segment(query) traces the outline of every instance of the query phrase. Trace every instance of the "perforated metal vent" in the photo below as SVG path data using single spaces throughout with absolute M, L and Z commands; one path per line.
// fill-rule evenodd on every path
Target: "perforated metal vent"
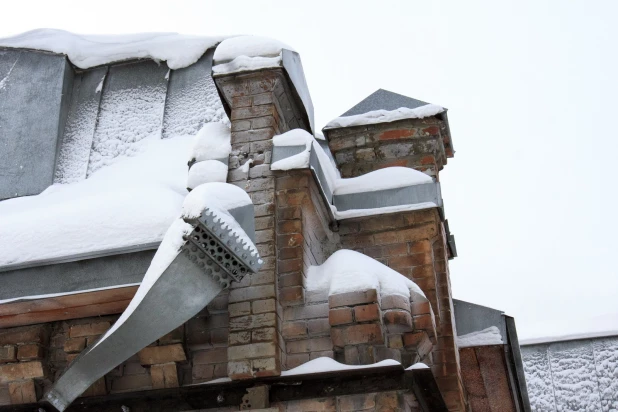
M 183 253 L 187 254 L 190 260 L 203 269 L 206 274 L 212 276 L 226 288 L 232 280 L 239 281 L 249 272 L 256 273 L 263 263 L 253 246 L 243 242 L 231 229 L 222 227 L 222 220 L 213 209 L 206 208 L 199 219 L 187 222 L 195 225 L 195 229 L 185 237 L 187 241 L 183 247 Z

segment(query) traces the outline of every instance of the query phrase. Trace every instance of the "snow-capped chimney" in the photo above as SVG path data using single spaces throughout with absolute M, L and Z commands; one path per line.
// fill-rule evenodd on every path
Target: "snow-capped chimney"
M 439 172 L 454 153 L 450 137 L 446 109 L 438 106 L 380 89 L 337 118 L 327 124 L 323 131 L 329 142 L 329 146 L 343 177 L 355 177 L 384 167 L 399 166 L 414 168 L 437 178 Z

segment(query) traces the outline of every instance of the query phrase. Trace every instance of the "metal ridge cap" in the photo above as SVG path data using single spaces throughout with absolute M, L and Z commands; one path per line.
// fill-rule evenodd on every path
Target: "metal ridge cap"
M 65 263 L 104 257 L 109 256 L 157 249 L 161 243 L 161 241 L 155 241 L 157 242 L 152 242 L 101 250 L 97 251 L 85 252 L 71 255 L 35 260 L 0 266 L 0 273 L 15 270 Z

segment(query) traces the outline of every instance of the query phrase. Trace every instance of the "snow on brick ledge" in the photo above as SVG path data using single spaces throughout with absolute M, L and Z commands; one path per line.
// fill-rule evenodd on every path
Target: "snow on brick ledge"
M 377 261 L 359 252 L 344 249 L 333 253 L 321 266 L 310 266 L 307 278 L 307 290 L 317 292 L 328 292 L 329 296 L 345 293 L 375 289 L 380 297 L 398 295 L 415 302 L 423 302 L 427 301 L 423 292 L 416 284 L 399 273 Z
M 422 118 L 429 117 L 444 112 L 444 108 L 440 106 L 432 104 L 428 104 L 413 109 L 402 107 L 398 109 L 390 111 L 384 110 L 377 110 L 357 115 L 339 117 L 334 119 L 327 124 L 323 129 L 330 129 L 372 124 L 393 122 L 398 120 Z
M 125 60 L 146 58 L 158 61 L 166 61 L 168 66 L 172 69 L 178 69 L 189 66 L 197 61 L 208 49 L 213 47 L 226 38 L 225 36 L 201 36 L 183 35 L 175 33 L 144 33 L 120 35 L 81 35 L 55 29 L 37 29 L 11 37 L 0 39 L 0 47 L 23 48 L 47 51 L 66 55 L 75 66 L 83 69 Z

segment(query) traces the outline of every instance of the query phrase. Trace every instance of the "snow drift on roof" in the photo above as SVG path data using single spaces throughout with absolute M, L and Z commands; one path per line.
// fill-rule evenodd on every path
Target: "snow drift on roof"
M 197 61 L 204 53 L 208 49 L 213 47 L 223 40 L 225 36 L 203 36 L 183 35 L 175 33 L 146 33 L 119 35 L 81 35 L 55 29 L 37 29 L 11 37 L 0 39 L 0 47 L 23 48 L 42 50 L 66 55 L 75 66 L 84 69 L 92 67 L 130 59 L 147 58 L 159 61 L 166 61 L 168 66 L 172 69 L 177 69 L 189 66 Z
M 446 111 L 443 107 L 432 104 L 428 104 L 412 109 L 403 107 L 392 111 L 382 110 L 377 110 L 358 115 L 338 117 L 329 122 L 323 129 L 339 128 L 364 125 L 391 122 L 406 119 L 412 119 L 429 117 Z
M 231 136 L 230 127 L 220 122 L 212 122 L 204 125 L 196 135 L 194 144 L 189 155 L 189 161 L 198 161 L 223 159 L 228 157 L 231 151 Z
M 416 284 L 399 273 L 377 261 L 359 252 L 344 249 L 333 253 L 322 265 L 309 267 L 307 279 L 307 290 L 316 291 L 328 290 L 330 295 L 373 289 L 377 289 L 379 296 L 399 295 L 414 301 L 426 301 L 426 297 L 422 291 Z
M 499 345 L 503 344 L 502 336 L 499 330 L 496 326 L 492 326 L 483 330 L 473 332 L 463 335 L 457 337 L 457 344 L 459 348 L 472 347 L 476 346 Z
M 241 56 L 250 57 L 275 57 L 280 55 L 282 49 L 286 49 L 292 51 L 296 51 L 291 47 L 275 39 L 257 36 L 238 36 L 223 40 L 216 49 L 214 55 L 214 60 L 215 64 L 227 63 Z

